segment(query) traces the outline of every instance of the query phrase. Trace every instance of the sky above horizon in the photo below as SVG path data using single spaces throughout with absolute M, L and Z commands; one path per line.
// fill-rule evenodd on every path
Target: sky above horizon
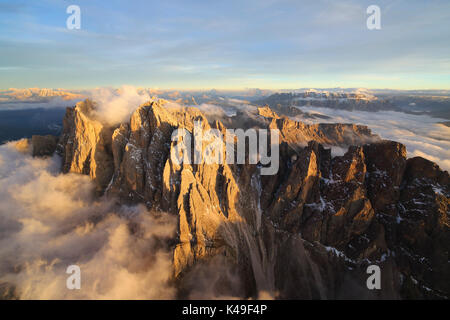
M 389 1 L 333 1 L 329 0 L 311 1 L 265 0 L 216 1 L 190 0 L 146 1 L 51 0 L 31 1 L 16 0 L 12 1 L 0 0 L 0 89 L 35 87 L 46 87 L 76 89 L 128 85 L 159 88 L 184 88 L 188 89 L 211 88 L 225 89 L 258 88 L 272 89 L 314 87 L 352 87 L 410 89 L 450 89 L 450 0 L 424 1 L 407 0 Z M 66 29 L 66 8 L 73 3 L 81 8 L 81 30 Z M 367 30 L 367 6 L 375 4 L 381 8 L 381 30 Z

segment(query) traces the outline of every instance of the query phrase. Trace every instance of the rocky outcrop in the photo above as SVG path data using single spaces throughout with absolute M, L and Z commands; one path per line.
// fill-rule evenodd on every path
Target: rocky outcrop
M 264 292 L 278 298 L 444 298 L 450 296 L 448 262 L 449 242 L 449 174 L 423 158 L 407 159 L 405 147 L 399 143 L 381 140 L 371 134 L 367 127 L 341 124 L 309 125 L 279 117 L 265 108 L 260 112 L 269 117 L 268 128 L 280 129 L 280 163 L 278 173 L 272 176 L 260 175 L 261 164 L 191 163 L 177 163 L 169 156 L 177 150 L 177 143 L 170 140 L 174 129 L 183 129 L 193 134 L 195 121 L 201 121 L 202 129 L 217 129 L 223 133 L 226 127 L 220 122 L 209 123 L 197 108 L 167 108 L 163 100 L 143 104 L 132 114 L 130 122 L 114 127 L 105 126 L 90 115 L 95 105 L 88 100 L 72 108 L 68 108 L 59 147 L 63 155 L 63 171 L 88 174 L 96 183 L 98 192 L 118 199 L 123 203 L 145 203 L 147 207 L 178 216 L 178 237 L 174 239 L 173 254 L 174 277 L 178 284 L 180 297 L 188 297 L 193 287 L 202 287 L 194 275 L 205 274 L 204 268 L 211 266 L 219 275 L 223 295 L 258 298 Z M 366 267 L 375 263 L 382 268 L 382 290 L 368 290 L 366 286 Z M 345 155 L 332 158 L 331 151 L 322 145 L 350 146 Z
M 356 144 L 376 142 L 381 139 L 377 136 L 372 134 L 370 130 L 365 126 L 350 124 L 328 124 L 324 123 L 320 124 L 306 124 L 302 122 L 292 120 L 285 118 L 277 119 L 273 118 L 269 126 L 272 129 L 279 129 L 283 141 L 287 142 L 291 147 L 296 148 L 297 145 L 304 146 L 307 142 L 312 140 L 328 146 L 338 145 L 345 146 L 358 145 Z
M 33 135 L 31 139 L 32 151 L 32 155 L 35 156 L 39 157 L 50 156 L 55 152 L 57 145 L 58 139 L 56 136 L 48 135 L 45 136 Z
M 263 107 L 260 107 L 256 110 L 258 110 L 258 114 L 263 117 L 267 118 L 271 118 L 278 119 L 280 118 L 274 111 L 267 106 Z
M 93 118 L 92 111 L 94 107 L 94 103 L 89 100 L 77 103 L 75 108 L 68 108 L 63 123 L 63 131 L 59 143 L 59 150 L 63 155 L 63 162 L 62 169 L 63 173 L 72 172 L 86 174 L 90 176 L 95 183 L 99 194 L 103 192 L 110 182 L 114 169 L 114 163 L 112 151 L 112 128 L 107 127 L 99 121 Z
M 282 142 L 286 142 L 291 147 L 295 149 L 299 147 L 303 147 L 310 141 L 315 141 L 327 146 L 339 146 L 348 147 L 353 145 L 376 142 L 381 140 L 379 136 L 373 134 L 367 126 L 351 124 L 343 124 L 339 123 L 333 124 L 322 123 L 318 124 L 306 124 L 300 121 L 296 121 L 284 116 L 280 116 L 267 106 L 258 108 L 258 115 L 264 118 L 268 121 L 268 128 L 279 130 Z

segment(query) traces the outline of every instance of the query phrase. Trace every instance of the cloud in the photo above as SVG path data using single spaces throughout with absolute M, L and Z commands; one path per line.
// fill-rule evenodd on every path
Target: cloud
M 93 91 L 91 95 L 93 100 L 98 104 L 95 112 L 97 117 L 102 121 L 111 125 L 114 125 L 119 123 L 128 122 L 133 111 L 140 105 L 152 99 L 146 92 L 138 92 L 138 89 L 132 86 L 123 86 L 117 90 L 113 89 L 101 88 Z
M 325 108 L 305 107 L 300 107 L 301 111 L 325 115 L 331 117 L 330 119 L 297 119 L 307 123 L 320 122 L 339 123 L 352 123 L 366 125 L 375 133 L 380 135 L 384 139 L 392 140 L 400 142 L 406 146 L 408 153 L 408 157 L 420 156 L 435 162 L 444 170 L 450 171 L 450 128 L 440 123 L 447 120 L 435 118 L 425 115 L 416 115 L 392 111 L 369 112 L 359 111 L 349 111 Z
M 45 159 L 32 158 L 28 151 L 22 147 L 18 150 L 16 142 L 0 146 L 0 243 L 0 297 L 17 297 L 23 299 L 169 299 L 175 297 L 175 288 L 169 283 L 172 276 L 172 256 L 166 240 L 174 236 L 176 220 L 173 216 L 148 212 L 144 206 L 117 206 L 113 200 L 93 198 L 93 186 L 88 176 L 73 174 L 59 174 L 60 160 L 57 156 Z M 81 290 L 67 290 L 66 285 L 66 267 L 74 264 L 81 267 Z
M 299 81 L 324 86 L 342 85 L 342 76 L 350 75 L 363 76 L 373 74 L 382 77 L 400 77 L 400 81 L 391 78 L 390 85 L 406 87 L 435 85 L 441 87 L 449 86 L 444 70 L 448 70 L 449 3 L 445 1 L 378 1 L 382 11 L 382 30 L 376 33 L 367 31 L 365 22 L 367 15 L 365 10 L 371 1 L 271 1 L 233 1 L 210 3 L 206 6 L 201 2 L 187 4 L 183 1 L 151 3 L 138 2 L 134 4 L 117 2 L 108 8 L 96 2 L 83 4 L 82 13 L 92 24 L 89 29 L 83 27 L 75 33 L 64 30 L 64 21 L 60 19 L 66 7 L 61 3 L 61 11 L 54 10 L 55 0 L 27 4 L 27 10 L 8 10 L 1 29 L 2 67 L 22 67 L 26 69 L 5 71 L 12 75 L 0 78 L 0 87 L 33 85 L 79 87 L 119 84 L 130 78 L 136 83 L 169 87 L 241 87 L 252 85 L 296 86 Z M 382 81 L 369 80 L 364 82 L 374 87 L 387 85 Z M 145 15 L 149 10 L 156 13 L 151 21 Z M 97 19 L 106 15 L 110 19 Z M 346 83 L 358 83 L 347 79 Z M 110 21 L 118 22 L 112 26 Z
M 224 109 L 224 108 L 215 104 L 209 103 L 203 103 L 203 104 L 196 106 L 201 112 L 205 114 L 205 116 L 216 117 L 225 117 L 228 115 L 227 114 Z M 231 111 L 230 114 L 232 114 Z M 233 111 L 235 110 L 230 110 Z
M 254 120 L 258 120 L 257 113 L 257 106 L 254 105 L 245 100 L 222 97 L 217 100 L 206 103 L 194 106 L 198 109 L 205 114 L 205 116 L 212 120 L 222 120 L 231 117 L 235 117 L 237 114 L 237 112 L 241 112 L 245 114 L 245 116 Z

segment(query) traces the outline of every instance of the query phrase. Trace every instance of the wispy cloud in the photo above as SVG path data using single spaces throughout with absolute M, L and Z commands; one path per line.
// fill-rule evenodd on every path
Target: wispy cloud
M 28 87 L 32 86 L 69 87 L 119 86 L 125 83 L 147 86 L 174 87 L 272 87 L 315 86 L 319 87 L 342 86 L 449 88 L 450 76 L 447 71 L 450 29 L 450 4 L 446 1 L 378 1 L 382 14 L 382 30 L 371 32 L 365 27 L 366 9 L 373 2 L 352 0 L 340 1 L 261 1 L 193 2 L 188 4 L 184 1 L 153 2 L 141 1 L 129 2 L 113 0 L 107 8 L 99 1 L 81 1 L 82 27 L 78 32 L 65 30 L 65 6 L 70 3 L 46 0 L 38 3 L 22 2 L 1 13 L 0 30 L 1 47 L 0 57 L 4 67 L 24 66 L 30 69 L 16 70 L 13 77 L 0 76 L 0 87 Z M 357 78 L 350 81 L 341 78 L 350 75 Z M 385 80 L 393 74 L 398 78 Z M 358 76 L 365 79 L 358 84 Z

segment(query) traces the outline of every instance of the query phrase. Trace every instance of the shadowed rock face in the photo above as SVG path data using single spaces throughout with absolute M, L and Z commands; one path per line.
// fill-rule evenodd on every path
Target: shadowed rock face
M 33 135 L 31 139 L 32 151 L 32 155 L 40 157 L 52 155 L 55 151 L 57 146 L 58 138 L 55 136 L 49 135 L 45 136 Z
M 169 156 L 174 146 L 170 138 L 174 129 L 184 128 L 192 133 L 195 120 L 201 120 L 204 129 L 216 128 L 223 132 L 225 128 L 221 122 L 210 124 L 200 111 L 194 108 L 168 109 L 159 101 L 143 104 L 133 114 L 129 122 L 113 128 L 105 126 L 89 115 L 94 106 L 89 100 L 67 109 L 59 149 L 63 156 L 63 171 L 87 174 L 95 181 L 98 193 L 115 197 L 123 203 L 145 203 L 148 207 L 178 216 L 178 234 L 173 251 L 173 266 L 180 297 L 192 297 L 192 292 L 208 292 L 207 286 L 198 279 L 211 272 L 217 276 L 213 283 L 221 296 L 255 297 L 296 298 L 441 298 L 450 296 L 450 269 L 448 265 L 448 253 L 450 249 L 449 216 L 449 175 L 433 163 L 421 158 L 406 159 L 406 149 L 402 144 L 373 136 L 367 127 L 341 124 L 309 125 L 279 117 L 267 107 L 259 112 L 268 119 L 267 127 L 280 129 L 280 168 L 275 176 L 260 176 L 260 165 L 199 164 L 195 165 L 173 163 Z M 380 265 L 382 271 L 381 290 L 368 290 L 366 286 L 366 267 L 372 264 Z M 331 158 L 331 152 L 322 145 L 349 147 L 344 156 Z

